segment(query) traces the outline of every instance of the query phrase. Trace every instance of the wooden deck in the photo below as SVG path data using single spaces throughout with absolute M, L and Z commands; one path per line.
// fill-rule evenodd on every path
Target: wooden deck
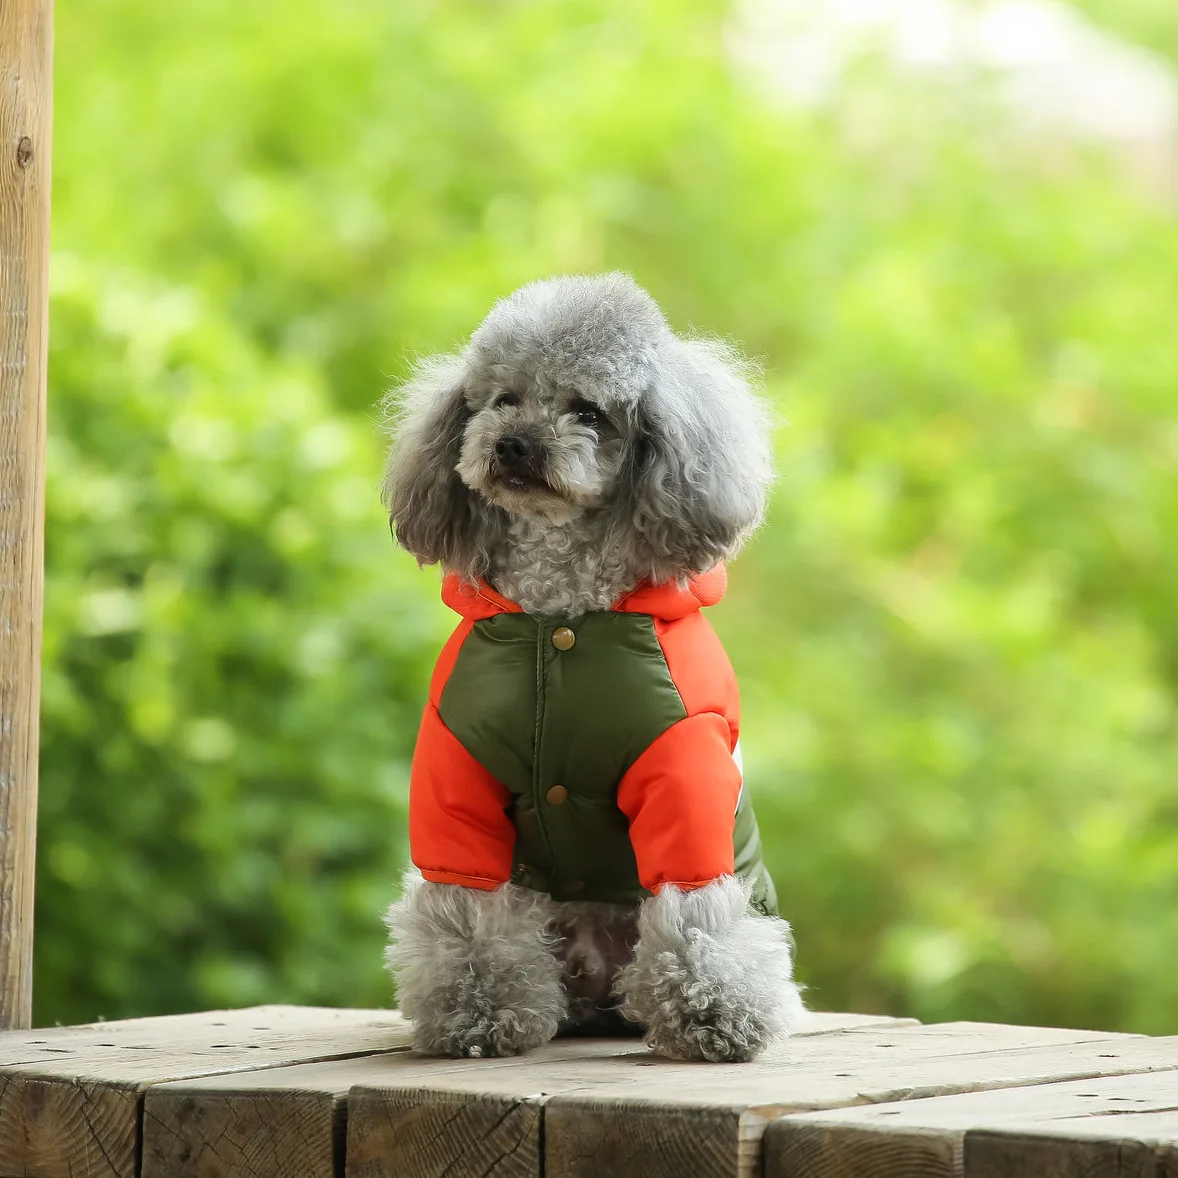
M 395 1013 L 278 1006 L 0 1034 L 0 1178 L 528 1178 L 576 1176 L 684 1178 L 765 1174 L 766 1178 L 834 1178 L 840 1176 L 1019 1178 L 1178 1176 L 1178 1039 L 968 1023 L 926 1025 L 871 1016 L 815 1014 L 807 1028 L 771 1057 L 746 1066 L 677 1064 L 653 1058 L 633 1040 L 560 1040 L 532 1056 L 506 1060 L 464 1061 L 422 1059 L 408 1051 L 406 1023 Z

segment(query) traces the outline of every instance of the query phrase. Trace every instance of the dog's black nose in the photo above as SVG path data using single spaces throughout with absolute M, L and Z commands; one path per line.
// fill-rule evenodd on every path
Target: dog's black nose
M 504 435 L 496 442 L 495 451 L 497 457 L 502 463 L 518 465 L 525 462 L 532 457 L 534 450 L 534 444 L 528 437 L 521 435 Z

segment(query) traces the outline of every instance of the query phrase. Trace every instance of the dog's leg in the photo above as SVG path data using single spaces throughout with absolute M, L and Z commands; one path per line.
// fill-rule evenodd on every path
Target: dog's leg
M 424 881 L 414 872 L 405 877 L 403 896 L 389 908 L 386 921 L 392 938 L 385 959 L 396 981 L 400 1008 L 413 1024 L 413 1047 L 426 1054 L 474 1057 L 513 1055 L 535 1048 L 553 1037 L 567 1010 L 561 980 L 561 967 L 554 954 L 557 939 L 551 927 L 552 903 L 545 895 L 507 883 L 492 892 Z
M 617 984 L 624 1016 L 646 1025 L 646 1042 L 654 1051 L 671 1058 L 746 1062 L 793 1028 L 804 1013 L 800 993 L 792 978 L 792 955 L 788 923 L 750 911 L 749 886 L 729 875 L 690 892 L 668 886 L 643 902 L 638 915 L 638 939 L 632 962 L 621 971 Z

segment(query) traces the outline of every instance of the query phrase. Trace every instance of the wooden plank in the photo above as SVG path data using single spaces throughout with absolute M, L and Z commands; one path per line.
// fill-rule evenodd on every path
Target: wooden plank
M 452 1092 L 407 1087 L 389 1091 L 383 1100 L 349 1101 L 346 1178 L 462 1178 L 467 1175 L 485 1175 L 497 1178 L 538 1178 L 542 1173 L 559 1174 L 557 1169 L 543 1167 L 541 1159 L 542 1102 L 534 1097 Z
M 166 1081 L 407 1048 L 408 1024 L 395 1012 L 273 1006 L 244 1010 L 95 1024 L 87 1027 L 0 1034 L 0 1175 L 27 1178 L 130 1178 L 136 1174 L 141 1098 L 147 1086 Z
M 348 1152 L 348 1174 L 404 1173 L 414 1176 L 448 1172 L 451 1178 L 462 1173 L 533 1174 L 540 1172 L 541 1103 L 528 1096 L 499 1099 L 493 1092 L 483 1100 L 479 1091 L 495 1073 L 536 1062 L 536 1057 L 476 1061 L 427 1058 L 404 1052 L 221 1075 L 153 1086 L 145 1093 L 142 1178 L 222 1178 L 228 1158 L 251 1178 L 324 1178 L 340 1174 L 345 1120 L 353 1140 Z M 562 1039 L 543 1049 L 543 1065 L 577 1068 L 583 1061 L 618 1053 L 619 1040 Z M 366 1108 L 345 1110 L 350 1090 L 356 1087 L 391 1087 L 392 1097 Z M 464 1090 L 447 1092 L 436 1085 L 466 1077 Z M 433 1130 L 453 1117 L 453 1130 L 437 1136 Z M 294 1141 L 286 1127 L 298 1123 Z
M 769 1124 L 763 1142 L 763 1171 L 765 1178 L 847 1178 L 867 1174 L 877 1178 L 962 1178 L 962 1138 L 958 1135 L 914 1129 L 907 1133 L 889 1133 L 854 1123 L 832 1123 L 824 1118 L 811 1124 L 796 1125 L 802 1118 L 789 1117 Z
M 480 1062 L 428 1059 L 401 1052 L 214 1076 L 153 1086 L 145 1092 L 142 1178 L 214 1178 L 239 1173 L 252 1178 L 332 1178 L 343 1173 L 347 1095 L 355 1085 L 380 1084 L 393 1076 L 402 1088 L 412 1094 L 442 1074 L 509 1066 L 512 1061 L 489 1060 Z M 408 1101 L 397 1136 L 397 1149 L 412 1160 L 411 1174 L 425 1173 L 428 1119 L 415 1118 Z M 499 1122 L 502 1112 L 487 1122 L 488 1107 L 459 1117 L 480 1156 L 504 1143 L 505 1150 L 517 1145 L 504 1136 L 511 1124 L 485 1142 L 477 1128 Z M 352 1168 L 365 1167 L 364 1155 L 380 1155 L 392 1132 L 383 1121 L 358 1128 L 358 1148 L 353 1151 Z M 600 1040 L 582 1040 L 552 1049 L 559 1057 L 574 1058 L 603 1049 Z M 539 1115 L 525 1118 L 520 1132 L 531 1135 L 532 1161 L 539 1164 Z M 443 1093 L 434 1106 L 450 1109 L 455 1097 Z M 452 1149 L 464 1145 L 461 1133 L 450 1142 Z M 438 1145 L 434 1157 L 446 1159 L 445 1149 Z
M 757 1172 L 762 1119 L 751 1110 L 720 1102 L 713 1106 L 663 1104 L 570 1097 L 551 1100 L 545 1110 L 546 1157 L 550 1172 L 572 1177 L 605 1174 L 622 1178 L 690 1174 L 694 1176 L 749 1175 Z M 701 1089 L 707 1084 L 706 1078 L 697 1076 Z
M 969 1131 L 965 1138 L 963 1178 L 1178 1178 L 1178 1111 L 1172 1108 L 1164 1111 L 1108 1115 L 1017 1129 Z
M 1168 1070 L 903 1101 L 781 1118 L 768 1127 L 764 1140 L 765 1178 L 839 1178 L 864 1172 L 885 1177 L 913 1174 L 928 1178 L 978 1178 L 1002 1175 L 1053 1174 L 1055 1170 L 1038 1168 L 1042 1156 L 1084 1155 L 1084 1146 L 1064 1147 L 1055 1142 L 1026 1147 L 1027 1168 L 1009 1169 L 1012 1148 L 1009 1135 L 1085 1136 L 1091 1158 L 1097 1159 L 1110 1141 L 1120 1147 L 1152 1126 L 1158 1132 L 1165 1125 L 1150 1118 L 1161 1117 L 1178 1130 L 1178 1070 Z M 1059 1173 L 1089 1173 L 1084 1167 Z
M 467 1073 L 483 1078 L 497 1068 L 517 1066 L 521 1060 L 455 1061 L 406 1056 L 396 1059 L 360 1059 L 276 1068 L 156 1085 L 147 1090 L 144 1107 L 142 1178 L 182 1175 L 186 1178 L 219 1178 L 230 1163 L 252 1178 L 310 1178 L 339 1171 L 347 1093 L 353 1085 L 380 1084 L 393 1076 L 406 1098 L 375 1110 L 372 1123 L 360 1126 L 351 1164 L 359 1172 L 390 1165 L 383 1155 L 389 1138 L 396 1139 L 397 1165 L 412 1174 L 455 1165 L 457 1150 L 478 1173 L 487 1169 L 488 1150 L 504 1165 L 531 1173 L 539 1163 L 540 1106 L 497 1102 L 494 1098 L 480 1107 L 468 1094 L 458 1098 L 473 1105 L 457 1119 L 466 1134 L 449 1133 L 445 1143 L 432 1142 L 429 1126 L 437 1116 L 452 1113 L 454 1096 L 424 1091 L 442 1074 Z M 813 1035 L 851 1028 L 919 1025 L 914 1021 L 881 1016 L 816 1012 L 808 1015 L 800 1034 Z M 545 1061 L 550 1065 L 617 1053 L 620 1045 L 639 1050 L 633 1041 L 562 1039 L 546 1048 Z M 478 1132 L 478 1126 L 498 1126 L 493 1133 Z
M 894 1016 L 813 1011 L 807 1010 L 793 1033 L 794 1037 L 828 1033 L 834 1031 L 880 1027 L 921 1026 L 920 1021 L 914 1018 L 903 1018 Z
M 367 1126 L 397 1125 L 408 1109 L 431 1109 L 444 1120 L 458 1096 L 481 1103 L 496 1099 L 503 1110 L 515 1101 L 542 1105 L 545 1172 L 572 1176 L 605 1173 L 653 1178 L 682 1174 L 688 1157 L 693 1174 L 747 1175 L 757 1172 L 764 1126 L 781 1114 L 910 1096 L 1032 1083 L 1112 1072 L 1130 1072 L 1178 1066 L 1178 1042 L 1053 1029 L 947 1024 L 929 1027 L 860 1028 L 796 1038 L 765 1059 L 739 1066 L 676 1063 L 652 1057 L 639 1046 L 623 1041 L 594 1045 L 579 1055 L 555 1057 L 555 1044 L 516 1061 L 483 1061 L 453 1070 L 437 1061 L 390 1059 L 382 1082 L 358 1082 L 349 1095 L 349 1166 Z M 387 1130 L 389 1152 L 380 1157 L 366 1151 L 364 1178 L 410 1173 L 410 1159 L 396 1151 L 396 1132 Z M 485 1159 L 449 1158 L 450 1178 L 478 1174 Z
M 480 1174 L 492 1167 L 494 1150 L 511 1159 L 500 1166 L 523 1167 L 530 1174 L 539 1166 L 539 1109 L 525 1101 L 478 1101 L 478 1094 L 429 1093 L 440 1077 L 467 1074 L 477 1086 L 495 1071 L 520 1066 L 520 1059 L 473 1061 L 426 1058 L 403 1052 L 221 1075 L 153 1086 L 145 1093 L 142 1178 L 221 1178 L 228 1160 L 251 1178 L 317 1178 L 340 1173 L 347 1094 L 354 1086 L 393 1084 L 406 1098 L 380 1110 L 378 1119 L 366 1123 L 352 1114 L 349 1119 L 356 1141 L 350 1154 L 351 1172 L 395 1165 L 414 1175 L 443 1170 L 464 1153 Z M 581 1039 L 561 1040 L 545 1049 L 546 1062 L 567 1064 L 617 1051 L 617 1041 Z M 434 1118 L 454 1114 L 463 1131 L 448 1134 L 446 1142 L 432 1142 L 429 1127 Z M 473 1107 L 463 1114 L 457 1105 L 468 1103 Z M 299 1126 L 293 1137 L 287 1126 Z
M 338 1178 L 343 1172 L 343 1158 L 346 1091 L 331 1094 L 291 1086 L 263 1093 L 228 1090 L 213 1094 L 200 1090 L 200 1081 L 189 1082 L 188 1090 L 161 1094 L 169 1085 L 151 1087 L 145 1094 L 141 1178 L 313 1178 Z
M 32 943 L 43 576 L 44 479 L 51 123 L 52 0 L 1 0 L 0 5 L 0 1030 L 30 1025 L 32 985 Z
M 343 1171 L 347 1092 L 354 1083 L 384 1075 L 384 1065 L 374 1066 L 386 1056 L 375 1055 L 203 1077 L 152 1086 L 145 1092 L 141 1178 L 215 1178 L 232 1173 L 255 1178 L 337 1178 Z
M 362 1053 L 369 1034 L 393 1030 L 401 1038 L 409 1025 L 397 1011 L 360 1010 L 279 1005 L 95 1023 L 72 1027 L 59 1027 L 0 1033 L 0 1077 L 18 1071 L 47 1075 L 82 1075 L 100 1082 L 145 1078 L 156 1083 L 153 1068 L 165 1075 L 172 1069 L 175 1056 L 205 1057 L 215 1065 L 206 1069 L 209 1074 L 242 1068 L 275 1066 L 292 1053 L 297 1057 L 321 1043 L 324 1035 L 349 1044 L 346 1054 Z M 309 1059 L 341 1053 L 311 1053 Z M 205 1069 L 197 1068 L 192 1075 L 205 1074 Z
M 865 1032 L 814 1040 L 813 1054 L 794 1043 L 792 1059 L 751 1065 L 761 1076 L 737 1068 L 715 1077 L 681 1077 L 664 1068 L 629 1096 L 619 1079 L 585 1092 L 551 1098 L 545 1111 L 545 1136 L 549 1163 L 561 1174 L 588 1175 L 594 1172 L 579 1161 L 595 1140 L 603 1143 L 596 1158 L 617 1174 L 641 1174 L 646 1178 L 676 1173 L 667 1142 L 675 1142 L 680 1153 L 709 1161 L 700 1174 L 747 1175 L 761 1172 L 761 1139 L 767 1125 L 784 1112 L 805 1108 L 821 1108 L 984 1087 L 1031 1083 L 1060 1076 L 1089 1075 L 1107 1070 L 1176 1065 L 1175 1046 L 1126 1049 L 1131 1041 L 1086 1039 L 1069 1044 L 1065 1032 L 1039 1029 L 950 1026 L 930 1027 L 878 1038 Z M 703 1118 L 701 1105 L 712 1115 Z
M 862 1018 L 824 1020 L 832 1029 L 798 1037 L 768 1060 L 740 1066 L 678 1064 L 654 1058 L 632 1040 L 560 1040 L 522 1059 L 470 1061 L 422 1058 L 402 1049 L 408 1029 L 394 1014 L 261 1008 L 251 1011 L 157 1019 L 0 1036 L 0 1157 L 0 1174 L 134 1174 L 135 1114 L 143 1106 L 143 1178 L 200 1178 L 341 1175 L 346 1100 L 347 1178 L 491 1174 L 506 1178 L 548 1174 L 749 1174 L 757 1171 L 764 1126 L 783 1113 L 907 1095 L 1178 1066 L 1176 1042 L 1051 1029 L 952 1024 L 938 1026 L 864 1025 Z M 6 1107 L 14 1081 L 22 1090 L 16 1119 Z M 72 1143 L 52 1156 L 28 1152 L 54 1141 Z M 385 1026 L 383 1041 L 368 1027 L 369 1019 Z

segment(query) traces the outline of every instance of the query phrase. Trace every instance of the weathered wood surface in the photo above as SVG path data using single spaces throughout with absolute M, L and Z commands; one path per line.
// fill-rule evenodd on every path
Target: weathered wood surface
M 408 1174 L 486 1172 L 490 1159 L 498 1161 L 497 1175 L 539 1173 L 541 1102 L 491 1095 L 480 1103 L 476 1093 L 431 1088 L 442 1077 L 472 1073 L 479 1078 L 534 1061 L 517 1059 L 470 1062 L 425 1059 L 407 1054 L 394 1062 L 381 1058 L 356 1059 L 234 1074 L 155 1086 L 146 1093 L 142 1178 L 163 1178 L 168 1175 L 222 1175 L 227 1161 L 235 1161 L 250 1178 L 332 1178 L 339 1170 L 348 1093 L 355 1086 L 381 1086 L 392 1079 L 398 1090 L 347 1111 L 352 1143 L 348 1153 L 348 1174 L 399 1172 Z M 635 1042 L 567 1039 L 544 1049 L 543 1065 L 570 1065 L 624 1048 L 644 1053 Z M 801 1033 L 805 1037 L 851 1028 L 917 1025 L 914 1021 L 877 1016 L 812 1013 Z M 442 1124 L 449 1126 L 444 1134 L 433 1130 Z
M 963 1174 L 973 1178 L 1178 1178 L 1178 1111 L 1173 1110 L 1150 1113 L 1115 1114 L 1074 1121 L 1060 1121 L 1047 1128 L 1036 1125 L 1023 1130 L 970 1131 L 965 1138 Z
M 137 1172 L 140 1100 L 146 1087 L 160 1082 L 404 1048 L 409 1040 L 405 1022 L 394 1012 L 287 1007 L 260 1007 L 246 1010 L 116 1022 L 0 1035 L 0 1178 L 134 1178 Z
M 223 1075 L 152 1086 L 145 1096 L 142 1178 L 162 1178 L 173 1175 L 213 1176 L 235 1171 L 253 1178 L 329 1178 L 342 1173 L 345 1119 L 352 1135 L 348 1173 L 362 1173 L 391 1159 L 408 1174 L 431 1172 L 418 1166 L 418 1154 L 430 1152 L 442 1168 L 468 1152 L 476 1157 L 504 1143 L 512 1125 L 507 1125 L 486 1145 L 477 1129 L 498 1097 L 481 1106 L 477 1093 L 437 1091 L 428 1087 L 442 1076 L 476 1070 L 485 1073 L 518 1067 L 521 1060 L 460 1061 L 425 1059 L 404 1051 L 396 1056 L 369 1056 Z M 616 1044 L 595 1040 L 564 1040 L 545 1048 L 546 1058 L 567 1063 L 616 1049 Z M 380 1086 L 392 1078 L 400 1088 L 388 1100 L 373 1104 L 370 1118 L 347 1105 L 350 1091 L 358 1085 Z M 535 1146 L 539 1150 L 539 1105 L 522 1118 Z M 249 1157 L 249 1167 L 234 1171 L 221 1168 L 227 1159 Z M 435 1121 L 453 1123 L 438 1141 L 428 1127 Z M 527 1174 L 538 1173 L 538 1151 Z
M 760 1139 L 767 1123 L 786 1112 L 990 1087 L 1035 1084 L 1074 1077 L 1178 1066 L 1178 1042 L 1050 1029 L 962 1024 L 934 1026 L 859 1027 L 796 1038 L 766 1059 L 740 1066 L 678 1064 L 653 1058 L 639 1046 L 625 1041 L 553 1045 L 523 1059 L 455 1067 L 452 1062 L 390 1057 L 378 1069 L 356 1060 L 356 1082 L 348 1095 L 348 1176 L 370 1178 L 407 1174 L 456 1178 L 484 1173 L 498 1163 L 514 1176 L 523 1150 L 514 1142 L 500 1159 L 467 1150 L 441 1132 L 430 1139 L 431 1150 L 399 1151 L 406 1124 L 444 1123 L 457 1097 L 531 1117 L 530 1106 L 543 1107 L 534 1135 L 542 1141 L 546 1175 L 641 1175 L 755 1175 L 760 1163 Z M 365 1140 L 377 1130 L 384 1135 L 379 1150 Z M 352 1170 L 352 1162 L 362 1156 L 366 1168 Z M 383 1075 L 379 1083 L 369 1078 L 375 1069 Z
M 0 1029 L 29 1026 L 31 1014 L 32 937 L 43 570 L 43 518 L 50 172 L 52 0 L 0 0 Z
M 306 1010 L 282 1007 L 0 1035 L 0 1178 L 132 1178 L 466 1178 L 550 1178 L 765 1174 L 767 1178 L 899 1177 L 1096 1174 L 1171 1175 L 1173 1111 L 1178 1105 L 1178 1039 L 964 1023 L 927 1026 L 866 1016 L 824 1015 L 769 1058 L 747 1065 L 680 1064 L 653 1058 L 635 1040 L 558 1040 L 525 1058 L 466 1061 L 422 1058 L 407 1049 L 408 1027 L 395 1013 Z M 1101 1169 L 1106 1157 L 1136 1169 Z
M 497 1178 L 539 1178 L 543 1174 L 558 1175 L 561 1171 L 543 1163 L 542 1125 L 544 1113 L 542 1100 L 535 1097 L 413 1089 L 406 1087 L 392 1091 L 379 1101 L 350 1099 L 345 1178 L 383 1178 L 390 1174 L 431 1178 L 459 1178 L 466 1175 L 493 1175 Z
M 174 1178 L 179 1175 L 282 1175 L 286 1178 L 330 1178 L 342 1169 L 347 1087 L 325 1091 L 329 1084 L 324 1076 L 313 1076 L 302 1086 L 294 1075 L 254 1092 L 221 1077 L 153 1087 L 145 1094 L 141 1175 L 145 1178 Z M 301 1070 L 296 1067 L 278 1070 L 293 1073 Z
M 888 1178 L 1053 1178 L 1057 1175 L 1146 1175 L 1178 1173 L 1178 1057 L 1173 1069 L 928 1098 L 784 1117 L 769 1126 L 764 1140 L 765 1178 L 843 1178 L 866 1173 Z
M 697 1174 L 745 1176 L 760 1173 L 760 1140 L 767 1124 L 784 1112 L 989 1087 L 1032 1084 L 1107 1071 L 1178 1065 L 1178 1041 L 1164 1047 L 1148 1040 L 1064 1040 L 1058 1032 L 1018 1028 L 992 1028 L 989 1047 L 983 1029 L 961 1026 L 958 1038 L 949 1027 L 901 1030 L 885 1036 L 870 1031 L 850 1032 L 790 1044 L 780 1057 L 707 1077 L 677 1075 L 673 1065 L 650 1067 L 650 1080 L 627 1084 L 619 1074 L 596 1086 L 554 1095 L 545 1109 L 546 1157 L 556 1173 L 587 1176 L 598 1171 L 655 1178 L 683 1173 L 682 1157 L 697 1157 Z M 582 1164 L 585 1157 L 597 1159 L 593 1165 Z

